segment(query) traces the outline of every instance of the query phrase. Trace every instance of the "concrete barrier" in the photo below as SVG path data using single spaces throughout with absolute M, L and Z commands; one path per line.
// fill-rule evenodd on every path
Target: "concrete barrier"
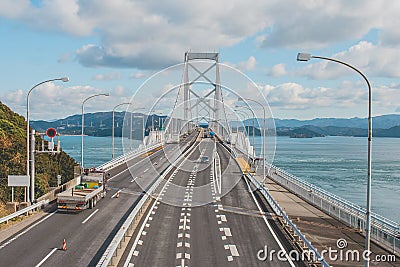
M 57 194 L 64 191 L 69 189 L 75 186 L 79 183 L 80 179 L 80 176 L 79 176 L 55 188 L 37 199 L 37 202 L 39 202 L 43 200 L 48 200 L 49 202 L 53 201 L 57 198 Z

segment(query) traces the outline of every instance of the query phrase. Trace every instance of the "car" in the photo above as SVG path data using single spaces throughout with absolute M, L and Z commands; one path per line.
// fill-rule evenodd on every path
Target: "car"
M 202 156 L 201 158 L 201 162 L 208 162 L 209 160 L 208 156 Z

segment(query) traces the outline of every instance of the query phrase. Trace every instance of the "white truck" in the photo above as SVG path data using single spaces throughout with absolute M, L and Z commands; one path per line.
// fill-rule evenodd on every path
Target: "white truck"
M 101 171 L 91 170 L 90 171 L 86 170 L 86 171 L 81 177 L 81 183 L 78 185 L 57 195 L 57 202 L 58 210 L 69 211 L 78 211 L 95 207 L 98 201 L 106 196 L 105 183 L 105 173 Z

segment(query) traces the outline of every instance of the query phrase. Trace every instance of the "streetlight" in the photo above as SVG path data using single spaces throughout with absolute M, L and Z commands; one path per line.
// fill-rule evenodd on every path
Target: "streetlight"
M 234 110 L 239 116 L 239 114 L 243 116 L 242 122 L 250 119 L 250 116 L 245 112 L 242 110 L 236 109 Z M 247 135 L 249 135 L 249 131 L 248 129 L 246 130 L 246 126 L 244 123 L 244 128 L 243 132 L 245 137 L 246 137 L 246 133 L 247 131 Z M 237 135 L 236 140 L 238 140 L 239 134 L 238 135 L 239 131 L 238 128 L 238 124 L 237 122 L 236 127 Z M 248 146 L 247 149 L 246 147 L 248 153 L 250 149 Z
M 90 99 L 99 96 L 107 96 L 108 98 L 109 94 L 107 93 L 102 93 L 98 94 L 95 94 L 88 97 L 82 102 L 82 110 L 81 135 L 81 166 L 83 170 L 84 168 L 84 104 Z
M 263 184 L 266 178 L 265 168 L 266 154 L 265 150 L 266 134 L 266 113 L 264 105 L 263 105 L 259 102 L 255 100 L 244 98 L 239 97 L 238 100 L 239 101 L 244 101 L 242 102 L 250 101 L 255 103 L 261 106 L 263 110 L 263 140 L 262 144 L 263 156 L 263 179 L 261 183 L 261 185 Z
M 366 76 L 359 70 L 353 66 L 345 62 L 336 59 L 325 57 L 318 56 L 314 56 L 308 53 L 298 53 L 297 57 L 297 61 L 308 61 L 312 58 L 323 59 L 323 60 L 332 61 L 346 66 L 352 69 L 362 76 L 367 84 L 368 90 L 368 154 L 367 187 L 367 197 L 366 220 L 366 233 L 365 250 L 369 252 L 370 250 L 370 243 L 371 221 L 371 195 L 372 173 L 372 93 L 371 86 Z M 369 256 L 365 260 L 365 266 L 368 267 L 369 265 Z
M 27 126 L 26 130 L 27 134 L 27 138 L 26 142 L 27 146 L 26 149 L 27 153 L 26 170 L 27 176 L 31 178 L 30 182 L 31 192 L 31 199 L 33 203 L 34 197 L 34 169 L 31 170 L 31 176 L 30 173 L 30 160 L 31 162 L 30 155 L 29 143 L 30 123 L 29 117 L 30 113 L 30 109 L 29 100 L 31 91 L 42 84 L 54 81 L 59 81 L 68 82 L 70 78 L 66 77 L 60 77 L 62 78 L 58 78 L 46 80 L 37 84 L 30 89 L 27 94 L 27 100 L 26 98 L 27 108 Z M 29 196 L 27 200 L 28 202 L 29 200 Z M 30 194 L 25 194 L 28 195 Z
M 254 111 L 250 108 L 246 106 L 235 106 L 238 108 L 245 108 L 250 111 L 253 115 L 252 125 L 253 129 L 252 134 L 253 132 L 252 136 L 253 150 L 253 161 L 255 156 L 254 152 L 255 154 L 254 146 L 255 142 L 254 144 L 255 132 L 254 121 L 256 117 Z
M 121 103 L 115 106 L 112 111 L 112 159 L 114 159 L 114 126 L 115 122 L 114 124 L 115 116 L 115 109 L 120 106 L 125 105 L 130 105 L 130 103 L 128 102 L 124 103 Z M 132 125 L 132 121 L 131 119 L 131 123 Z

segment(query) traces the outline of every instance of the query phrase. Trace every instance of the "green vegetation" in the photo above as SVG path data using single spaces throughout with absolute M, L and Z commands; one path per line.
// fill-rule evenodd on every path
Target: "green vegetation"
M 25 118 L 15 113 L 0 101 L 0 206 L 11 200 L 11 190 L 7 185 L 7 179 L 8 175 L 26 175 L 26 125 Z M 70 157 L 66 153 L 62 151 L 63 152 L 53 155 L 45 153 L 35 155 L 36 178 L 35 180 L 36 198 L 44 194 L 52 187 L 57 186 L 57 174 L 61 175 L 63 183 L 72 179 L 74 174 L 74 166 L 77 165 L 76 161 Z M 16 188 L 15 195 L 15 201 L 24 201 L 24 188 Z M 36 136 L 36 147 L 39 151 L 43 139 L 39 136 Z

